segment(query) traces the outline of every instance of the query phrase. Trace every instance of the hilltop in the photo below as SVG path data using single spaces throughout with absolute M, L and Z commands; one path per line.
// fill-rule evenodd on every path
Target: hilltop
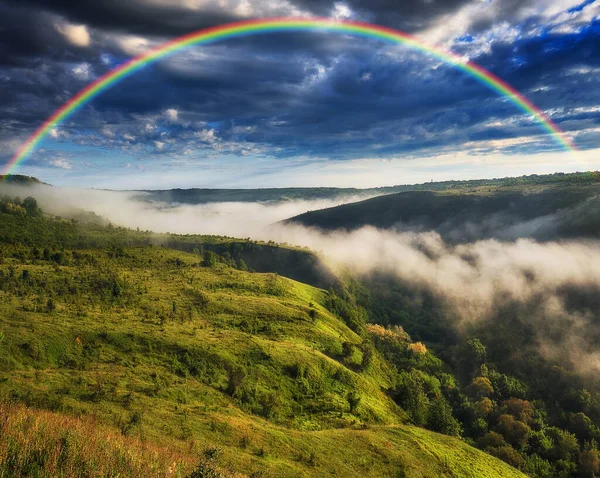
M 487 238 L 514 239 L 520 237 L 531 237 L 541 240 L 572 237 L 598 237 L 600 233 L 599 199 L 600 195 L 600 177 L 593 176 L 586 182 L 528 183 L 521 185 L 474 186 L 469 188 L 425 191 L 409 191 L 377 197 L 357 202 L 301 214 L 284 222 L 319 228 L 323 230 L 354 230 L 367 226 L 404 231 L 437 231 L 446 240 L 452 242 L 465 242 Z

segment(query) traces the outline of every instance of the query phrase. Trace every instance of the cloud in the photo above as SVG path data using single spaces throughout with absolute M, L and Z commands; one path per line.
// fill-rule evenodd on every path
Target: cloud
M 70 162 L 64 158 L 59 157 L 49 161 L 49 164 L 53 166 L 54 167 L 67 170 L 71 170 L 72 166 Z
M 175 122 L 179 119 L 178 116 L 178 110 L 173 108 L 170 108 L 165 111 L 166 118 L 167 117 L 170 121 Z
M 56 26 L 57 30 L 66 38 L 68 42 L 75 46 L 80 47 L 88 47 L 90 44 L 90 35 L 86 26 L 84 25 L 74 25 L 67 23 L 57 23 Z
M 172 157 L 214 154 L 262 155 L 272 158 L 313 157 L 337 161 L 364 158 L 408 158 L 461 150 L 526 154 L 537 148 L 544 151 L 556 148 L 550 138 L 540 136 L 542 129 L 522 115 L 518 109 L 455 68 L 408 49 L 342 35 L 312 32 L 260 35 L 184 50 L 146 68 L 101 94 L 60 129 L 70 136 L 60 138 L 64 147 L 96 148 L 147 159 L 163 155 Z M 521 91 L 587 148 L 594 146 L 598 80 L 600 32 L 593 22 L 597 15 L 598 1 L 573 9 L 574 2 L 441 0 L 396 2 L 272 0 L 259 3 L 234 0 L 224 2 L 137 0 L 133 2 L 83 2 L 28 0 L 0 5 L 0 41 L 8 47 L 0 53 L 0 74 L 5 86 L 0 93 L 0 141 L 6 144 L 28 136 L 47 116 L 88 82 L 131 57 L 181 33 L 249 15 L 268 15 L 295 11 L 373 21 L 410 31 L 452 48 L 466 58 L 472 58 Z M 64 32 L 78 32 L 81 41 L 84 29 L 90 40 L 86 48 L 79 47 Z M 160 126 L 152 132 L 142 129 L 148 117 Z M 12 150 L 0 152 L 0 163 L 8 160 Z M 116 134 L 110 137 L 101 133 L 107 126 Z M 158 150 L 155 140 L 169 146 Z
M 91 77 L 91 64 L 84 62 L 73 67 L 71 71 L 76 78 L 83 81 L 88 81 Z
M 116 37 L 115 41 L 118 47 L 126 54 L 134 57 L 146 53 L 150 49 L 152 45 L 148 39 L 139 36 L 129 35 L 120 35 Z

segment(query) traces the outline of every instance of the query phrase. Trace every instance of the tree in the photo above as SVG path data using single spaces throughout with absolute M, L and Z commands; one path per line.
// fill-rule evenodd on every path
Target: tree
M 593 477 L 597 475 L 600 471 L 600 459 L 599 454 L 594 441 L 590 442 L 587 442 L 585 448 L 579 455 L 579 470 L 582 476 L 586 476 Z
M 206 250 L 205 250 L 203 254 L 203 266 L 206 267 L 210 267 L 212 268 L 216 266 L 218 262 L 218 258 L 217 254 L 212 251 Z
M 489 448 L 488 453 L 502 460 L 507 463 L 516 468 L 522 468 L 525 462 L 523 458 L 519 452 L 510 446 L 507 445 L 496 448 Z
M 460 436 L 462 430 L 459 422 L 454 417 L 452 414 L 452 409 L 444 397 L 440 397 L 432 402 L 428 409 L 427 428 L 440 433 L 453 436 Z
M 463 357 L 468 361 L 473 364 L 478 366 L 485 362 L 486 358 L 487 351 L 486 347 L 482 344 L 480 340 L 476 338 L 468 340 L 463 348 Z
M 532 431 L 528 439 L 528 447 L 530 452 L 538 455 L 545 458 L 549 458 L 551 455 L 552 449 L 554 445 L 554 442 L 552 438 L 546 435 L 544 431 Z
M 590 439 L 590 430 L 593 426 L 592 420 L 584 414 L 580 412 L 581 413 L 573 413 L 569 415 L 568 425 L 568 429 L 578 437 L 582 441 Z
M 490 431 L 483 436 L 478 442 L 478 446 L 482 449 L 486 450 L 490 448 L 495 448 L 505 446 L 506 442 L 503 436 L 496 432 Z
M 518 419 L 518 420 L 527 424 L 531 424 L 533 421 L 533 414 L 535 410 L 534 406 L 529 401 L 516 398 L 511 398 L 505 401 L 504 401 L 502 405 L 504 410 L 509 414 L 513 416 Z
M 474 408 L 475 412 L 478 417 L 487 417 L 494 409 L 494 404 L 489 398 L 485 397 L 479 401 L 474 404 Z
M 500 416 L 496 427 L 499 432 L 503 435 L 507 442 L 517 448 L 523 448 L 527 443 L 527 439 L 531 428 L 524 423 L 516 420 L 513 416 L 506 414 Z
M 546 435 L 553 440 L 553 446 L 550 452 L 550 457 L 554 460 L 572 461 L 573 458 L 579 450 L 579 444 L 575 435 L 557 427 L 551 427 L 546 430 Z
M 427 349 L 425 345 L 421 342 L 417 342 L 408 345 L 409 350 L 415 355 L 420 356 L 418 355 L 423 355 L 427 353 Z
M 28 197 L 24 200 L 23 201 L 22 206 L 26 211 L 28 216 L 35 217 L 39 216 L 41 213 L 40 208 L 39 208 L 36 200 L 32 197 Z
M 399 382 L 395 392 L 396 398 L 401 407 L 407 412 L 416 425 L 425 426 L 428 416 L 429 400 L 425 391 L 424 384 L 418 372 L 412 370 L 410 371 L 402 371 L 399 376 Z
M 458 349 L 458 354 L 457 361 L 459 364 L 463 377 L 468 377 L 484 363 L 486 359 L 486 348 L 479 339 L 475 338 L 468 340 L 463 346 Z
M 502 398 L 508 399 L 514 397 L 522 398 L 526 396 L 527 392 L 527 385 L 518 379 L 507 375 L 496 372 L 490 372 L 489 375 L 490 380 L 494 388 L 496 395 Z
M 551 464 L 546 460 L 542 458 L 536 454 L 532 454 L 525 459 L 524 470 L 528 475 L 534 478 L 551 478 L 553 475 L 553 468 Z
M 491 383 L 489 379 L 485 377 L 476 377 L 471 383 L 468 389 L 468 394 L 473 397 L 478 399 L 486 397 L 493 394 L 494 390 Z

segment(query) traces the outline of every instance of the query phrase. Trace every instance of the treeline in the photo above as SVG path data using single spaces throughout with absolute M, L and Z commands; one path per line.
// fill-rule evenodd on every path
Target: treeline
M 411 185 L 407 185 L 378 188 L 374 188 L 385 192 L 385 194 L 407 191 L 437 191 L 469 189 L 488 186 L 493 187 L 504 187 L 534 185 L 547 185 L 554 184 L 578 186 L 592 184 L 600 182 L 600 171 L 590 171 L 586 172 L 564 173 L 557 173 L 542 175 L 533 174 L 516 177 L 470 180 L 460 180 L 433 182 Z

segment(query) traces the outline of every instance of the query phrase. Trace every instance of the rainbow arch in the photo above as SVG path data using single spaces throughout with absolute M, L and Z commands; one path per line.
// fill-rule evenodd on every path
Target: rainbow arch
M 34 132 L 18 149 L 5 167 L 2 174 L 9 175 L 29 156 L 51 131 L 84 105 L 101 93 L 126 77 L 138 71 L 147 65 L 189 46 L 207 44 L 222 40 L 261 33 L 301 31 L 322 31 L 337 32 L 379 40 L 406 46 L 414 50 L 423 52 L 455 66 L 486 86 L 509 100 L 518 108 L 535 119 L 545 131 L 550 134 L 561 147 L 569 151 L 577 151 L 576 145 L 550 118 L 523 95 L 498 77 L 471 61 L 466 61 L 460 56 L 424 42 L 412 35 L 389 28 L 356 21 L 306 17 L 282 17 L 235 22 L 190 33 L 160 45 L 137 57 L 133 58 L 100 77 L 83 89 L 60 107 L 42 124 Z

